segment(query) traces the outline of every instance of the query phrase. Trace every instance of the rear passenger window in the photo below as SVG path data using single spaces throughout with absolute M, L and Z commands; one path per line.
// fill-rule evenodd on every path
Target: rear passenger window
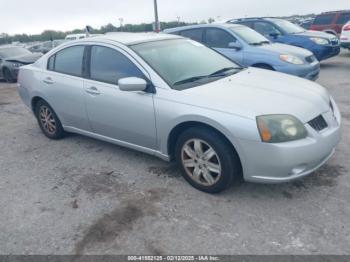
M 202 42 L 203 40 L 203 29 L 191 29 L 183 31 L 179 34 L 181 34 L 181 36 L 189 38 L 198 42 Z
M 316 17 L 313 23 L 315 25 L 326 25 L 331 24 L 335 16 L 335 14 L 324 14 L 326 15 L 321 15 Z
M 74 47 L 69 47 L 58 52 L 48 60 L 48 70 L 75 76 L 82 76 L 82 70 L 84 51 L 85 46 L 72 46 Z
M 130 77 L 134 77 L 145 78 L 142 72 L 125 56 L 119 52 L 113 49 L 107 47 L 97 46 L 93 46 L 91 50 L 91 54 L 90 75 L 91 79 L 112 84 L 117 84 L 118 80 L 122 78 Z
M 343 25 L 344 24 L 350 21 L 350 13 L 344 13 L 340 15 L 336 23 L 337 24 Z
M 53 56 L 51 56 L 48 61 L 48 70 L 53 71 L 54 69 L 55 55 Z
M 233 42 L 237 41 L 236 40 L 232 35 L 225 31 L 220 29 L 207 29 L 206 32 L 206 43 L 209 47 L 216 48 L 227 48 L 229 47 L 229 43 Z

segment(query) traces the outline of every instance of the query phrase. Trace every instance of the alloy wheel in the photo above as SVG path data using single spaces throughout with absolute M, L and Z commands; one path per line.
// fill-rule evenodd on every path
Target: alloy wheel
M 57 129 L 56 126 L 56 122 L 52 112 L 51 111 L 47 106 L 41 106 L 40 108 L 39 115 L 40 121 L 42 126 L 48 134 L 53 135 L 54 135 Z
M 198 139 L 191 139 L 184 144 L 182 148 L 181 155 L 182 164 L 188 176 L 197 183 L 206 186 L 212 186 L 216 184 L 219 180 L 221 176 L 222 170 L 220 159 L 218 155 L 214 149 L 209 144 L 202 140 Z

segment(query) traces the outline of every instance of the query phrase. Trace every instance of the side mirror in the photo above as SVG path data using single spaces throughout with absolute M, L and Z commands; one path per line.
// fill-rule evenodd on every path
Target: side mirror
M 130 91 L 128 92 L 135 91 L 145 91 L 145 90 L 147 87 L 147 82 L 143 79 L 135 77 L 127 77 L 129 78 L 125 78 L 119 79 L 118 84 L 120 90 L 123 91 Z
M 275 39 L 279 37 L 281 35 L 277 33 L 270 33 L 269 36 Z
M 242 44 L 240 42 L 236 41 L 237 42 L 230 42 L 228 45 L 228 47 L 233 49 L 240 50 L 243 48 Z

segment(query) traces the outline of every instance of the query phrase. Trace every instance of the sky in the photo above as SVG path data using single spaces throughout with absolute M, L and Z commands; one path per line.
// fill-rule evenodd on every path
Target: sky
M 153 0 L 54 0 L 0 0 L 1 11 L 0 20 L 0 33 L 16 34 L 18 33 L 37 34 L 47 29 L 66 31 L 72 30 L 78 28 L 83 28 L 87 25 L 98 28 L 109 23 L 119 26 L 119 18 L 123 18 L 124 23 L 149 23 L 153 21 L 154 17 Z M 250 16 L 284 16 L 296 14 L 300 14 L 317 13 L 326 11 L 350 9 L 350 0 L 158 0 L 159 17 L 161 21 L 175 21 L 179 16 L 181 21 L 192 22 L 206 20 L 210 17 L 220 20 Z

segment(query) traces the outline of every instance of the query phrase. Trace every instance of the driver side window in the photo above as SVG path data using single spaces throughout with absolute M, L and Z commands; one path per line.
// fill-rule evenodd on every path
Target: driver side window
M 229 43 L 238 41 L 232 36 L 232 35 L 225 31 L 220 29 L 213 28 L 210 28 L 206 29 L 206 37 L 205 41 L 206 45 L 212 48 L 229 48 Z
M 281 32 L 273 25 L 269 23 L 263 22 L 256 22 L 254 26 L 254 29 L 261 34 L 268 36 L 276 34 L 277 35 L 281 35 Z
M 93 46 L 91 49 L 90 75 L 90 79 L 111 84 L 117 84 L 119 79 L 129 77 L 136 77 L 145 79 L 143 74 L 138 67 L 125 56 L 119 52 L 111 48 L 100 46 Z

